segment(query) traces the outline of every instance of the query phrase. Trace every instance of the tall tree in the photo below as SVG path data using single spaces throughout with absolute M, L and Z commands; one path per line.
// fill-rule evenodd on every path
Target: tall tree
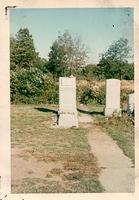
M 74 39 L 68 31 L 65 31 L 62 35 L 58 35 L 58 39 L 53 42 L 49 55 L 49 59 L 48 66 L 49 71 L 53 73 L 56 77 L 61 76 L 66 76 L 75 73 L 77 69 L 83 67 L 85 64 L 87 56 L 87 52 L 84 45 L 82 44 L 80 39 L 76 37 Z
M 112 44 L 104 54 L 102 54 L 101 58 L 97 67 L 95 71 L 96 75 L 100 77 L 101 78 L 113 78 L 124 79 L 124 77 L 132 77 L 128 75 L 127 68 L 129 69 L 131 65 L 128 63 L 128 59 L 130 56 L 131 48 L 129 47 L 128 40 L 124 38 L 120 38 L 120 39 L 113 43 Z M 130 73 L 133 69 L 133 66 L 132 69 L 131 68 Z
M 10 38 L 10 65 L 11 71 L 10 75 L 11 101 L 16 102 L 16 101 L 27 102 L 32 102 L 33 100 L 34 99 L 38 97 L 45 92 L 44 85 L 45 85 L 46 77 L 44 66 L 47 61 L 45 59 L 41 59 L 35 49 L 34 42 L 32 36 L 27 28 L 23 28 L 25 29 L 20 29 L 16 35 L 15 38 L 13 37 Z M 49 85 L 48 87 L 45 87 L 48 89 Z
M 17 46 L 16 39 L 15 38 L 11 36 L 10 39 L 10 69 L 12 70 L 16 69 L 17 65 L 16 57 L 17 55 L 17 48 L 16 44 Z
M 103 57 L 111 59 L 111 60 L 120 61 L 126 62 L 129 57 L 129 56 L 131 49 L 129 45 L 129 43 L 127 39 L 125 38 L 121 38 L 115 42 L 111 44 L 107 51 L 103 56 Z
M 11 57 L 11 69 L 15 68 L 23 68 L 28 69 L 32 67 L 38 67 L 38 66 L 40 63 L 40 59 L 37 52 L 36 52 L 33 39 L 29 32 L 30 31 L 26 28 L 21 28 L 16 35 L 16 37 L 15 38 L 11 37 Z

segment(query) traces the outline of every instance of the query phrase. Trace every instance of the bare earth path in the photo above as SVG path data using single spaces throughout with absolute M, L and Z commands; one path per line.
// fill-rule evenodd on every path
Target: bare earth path
M 130 192 L 134 192 L 134 168 L 131 166 L 133 165 L 131 161 L 128 157 L 124 155 L 122 151 L 118 146 L 115 141 L 102 130 L 101 127 L 97 126 L 95 124 L 90 127 L 89 135 L 88 136 L 88 141 L 91 147 L 91 152 L 97 157 L 98 161 L 99 167 L 101 167 L 100 181 L 103 186 L 105 190 L 105 192 L 123 192 L 127 193 Z M 83 122 L 83 117 L 85 120 L 86 123 L 88 118 L 88 122 L 93 121 L 92 117 L 88 115 L 81 114 L 79 120 Z

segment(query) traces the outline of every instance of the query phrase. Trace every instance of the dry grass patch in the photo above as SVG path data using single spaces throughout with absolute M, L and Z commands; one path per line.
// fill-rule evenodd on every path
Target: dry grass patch
M 78 80 L 77 83 L 78 87 L 87 86 L 88 84 L 94 89 L 98 89 L 104 86 L 105 85 L 105 81 L 100 80 L 98 81 L 94 80 L 96 81 L 93 80 L 88 82 L 87 80 Z M 132 80 L 121 80 L 121 89 L 130 90 L 134 90 L 134 81 Z
M 56 175 L 60 175 L 63 171 L 59 168 L 54 168 L 49 172 L 52 174 Z
M 21 171 L 20 166 L 18 163 L 18 158 L 21 164 L 21 158 L 22 160 L 22 169 L 26 170 L 20 173 L 20 179 L 14 175 L 15 177 L 12 176 L 12 193 L 27 193 L 70 192 L 102 192 L 103 188 L 98 180 L 98 177 L 100 169 L 98 168 L 97 161 L 93 154 L 90 153 L 90 146 L 88 145 L 87 134 L 87 129 L 83 128 L 60 129 L 56 129 L 51 128 L 51 124 L 56 120 L 56 115 L 57 107 L 55 106 L 49 107 L 45 105 L 39 106 L 29 105 L 14 105 L 10 108 L 12 109 L 11 115 L 12 114 L 11 122 L 12 132 L 12 149 L 20 149 L 17 154 L 13 151 L 12 158 L 12 164 L 16 158 L 17 165 L 14 170 Z M 25 163 L 26 168 L 23 167 Z M 32 169 L 33 173 L 30 173 Z M 31 166 L 31 161 L 33 163 Z

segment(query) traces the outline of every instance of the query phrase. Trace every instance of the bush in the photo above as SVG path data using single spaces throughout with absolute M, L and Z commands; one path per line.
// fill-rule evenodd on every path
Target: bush
M 28 104 L 47 103 L 57 104 L 58 102 L 59 93 L 58 84 L 58 80 L 54 80 L 53 76 L 52 74 L 47 72 L 45 73 L 42 69 L 36 68 L 31 68 L 29 69 L 21 69 L 11 70 L 11 85 L 10 83 L 11 91 L 11 102 L 14 103 L 24 103 Z M 77 100 L 79 103 L 86 104 L 92 103 L 97 104 L 104 105 L 105 103 L 105 84 L 102 84 L 102 82 L 93 83 L 88 81 L 84 82 L 83 80 L 82 84 L 77 84 Z M 127 108 L 127 98 L 128 94 L 132 93 L 133 89 L 132 88 L 128 86 L 127 81 L 126 84 L 128 87 L 121 89 L 121 108 Z
M 58 89 L 56 84 L 53 79 L 53 77 L 50 73 L 48 74 L 44 74 L 41 69 L 36 68 L 32 68 L 27 70 L 25 69 L 19 69 L 15 71 L 12 71 L 11 69 L 11 86 L 10 84 L 11 90 L 11 102 L 14 103 L 39 103 L 57 103 L 58 101 Z
M 80 91 L 79 89 L 79 94 L 80 92 L 79 97 L 79 102 L 85 104 L 91 103 L 93 100 L 93 95 L 94 97 L 93 90 L 92 89 L 88 87 L 84 87 L 83 89 L 82 87 Z
M 58 87 L 58 83 L 54 81 L 52 74 L 49 73 L 49 75 L 48 73 L 44 80 L 43 91 L 43 93 L 40 98 L 40 101 L 43 103 L 47 102 L 48 103 L 52 103 L 53 105 L 53 103 L 57 104 L 58 103 L 59 91 Z
M 78 88 L 77 93 L 77 97 L 79 102 L 85 104 L 92 103 L 97 104 L 101 104 L 102 106 L 105 102 L 105 92 L 104 87 L 100 87 L 99 89 L 92 90 L 94 89 L 89 86 L 85 86 L 85 87 Z
M 104 105 L 105 103 L 105 91 L 104 87 L 100 87 L 99 89 L 95 91 L 95 102 L 98 104 Z

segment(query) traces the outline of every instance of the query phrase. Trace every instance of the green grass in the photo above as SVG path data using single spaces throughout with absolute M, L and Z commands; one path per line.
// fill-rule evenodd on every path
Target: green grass
M 118 146 L 122 149 L 123 153 L 131 159 L 133 159 L 132 160 L 134 164 L 134 158 L 135 154 L 134 150 L 135 146 L 134 141 L 134 126 L 133 121 L 134 121 L 133 117 L 128 116 L 126 112 L 123 112 L 121 117 L 117 117 L 115 116 L 108 118 L 107 119 L 104 115 L 104 107 L 102 104 L 101 106 L 97 105 L 89 104 L 87 106 L 89 110 L 88 113 L 92 115 L 94 117 L 96 125 L 98 125 L 102 127 L 106 132 L 108 134 L 117 142 Z
M 97 123 L 104 128 L 109 135 L 114 139 L 122 150 L 125 155 L 132 159 L 132 160 L 134 164 L 134 128 L 133 119 L 130 117 L 125 113 L 123 113 L 121 117 L 113 117 L 107 118 L 103 117 L 101 118 L 97 118 Z
M 33 157 L 38 164 L 40 162 L 48 164 L 54 163 L 54 167 L 52 167 L 43 179 L 36 178 L 35 172 L 28 170 L 28 177 L 23 176 L 22 179 L 16 180 L 12 180 L 12 193 L 40 193 L 71 192 L 102 192 L 104 191 L 98 179 L 99 174 L 100 170 L 98 167 L 97 161 L 93 154 L 90 151 L 90 146 L 88 145 L 87 134 L 87 129 L 83 128 L 72 128 L 68 129 L 52 128 L 51 126 L 56 120 L 56 116 L 57 106 L 53 105 L 51 106 L 43 105 L 39 106 L 29 105 L 11 105 L 11 127 L 12 131 L 11 138 L 11 145 L 13 149 L 20 149 L 23 151 L 16 156 L 21 159 L 27 161 Z M 59 161 L 60 163 L 62 167 L 59 167 Z
M 16 193 L 20 192 L 21 193 L 60 193 L 99 193 L 105 190 L 103 188 L 99 183 L 98 181 L 94 176 L 93 178 L 87 177 L 89 178 L 84 178 L 77 182 L 74 182 L 70 181 L 66 182 L 66 186 L 65 186 L 59 182 L 57 181 L 48 181 L 43 179 L 35 178 L 24 178 L 21 183 L 19 181 L 19 184 L 15 185 L 12 186 L 12 190 L 17 190 Z
M 100 171 L 96 159 L 92 153 L 90 153 L 90 147 L 88 144 L 87 136 L 89 129 L 85 128 L 72 128 L 68 129 L 52 128 L 51 126 L 56 120 L 56 112 L 58 109 L 57 105 L 11 105 L 11 127 L 12 131 L 11 138 L 11 145 L 13 149 L 18 149 L 22 150 L 20 154 L 17 155 L 17 157 L 27 162 L 33 157 L 37 163 L 44 163 L 48 164 L 55 163 L 49 171 L 43 178 L 38 178 L 35 171 L 31 169 L 27 169 L 28 177 L 24 176 L 18 180 L 12 180 L 12 193 L 64 193 L 71 192 L 69 193 L 96 192 L 103 192 L 104 190 L 98 179 Z M 92 105 L 88 105 L 88 110 L 82 110 L 82 112 L 87 113 L 93 116 L 93 121 L 94 125 L 101 126 L 117 143 L 124 153 L 126 155 L 134 161 L 134 127 L 132 119 L 124 112 L 121 117 L 116 117 L 106 118 L 103 113 L 104 106 Z

